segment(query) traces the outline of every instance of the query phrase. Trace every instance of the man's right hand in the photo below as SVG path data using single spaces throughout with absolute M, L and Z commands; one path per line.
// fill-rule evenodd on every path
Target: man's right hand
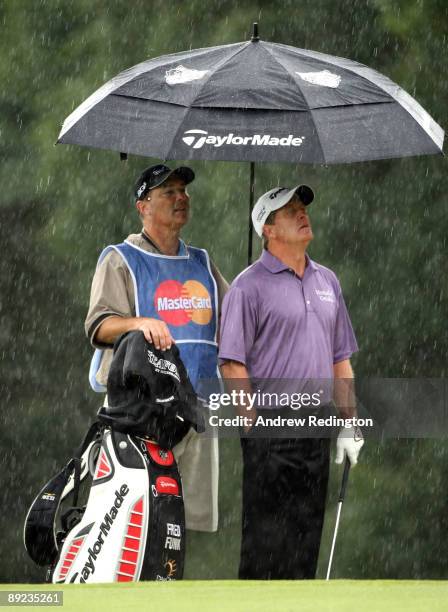
M 165 350 L 170 349 L 172 345 L 175 341 L 172 336 L 166 323 L 163 321 L 157 319 L 144 317 L 140 317 L 136 319 L 140 322 L 139 323 L 136 329 L 142 331 L 147 341 L 153 343 L 157 349 Z

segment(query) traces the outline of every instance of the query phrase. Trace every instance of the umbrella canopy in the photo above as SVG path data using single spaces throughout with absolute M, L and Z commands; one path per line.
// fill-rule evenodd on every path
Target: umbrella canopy
M 333 164 L 418 155 L 442 153 L 444 131 L 411 96 L 385 76 L 357 62 L 312 51 L 261 41 L 255 33 L 252 41 L 188 51 L 151 59 L 122 72 L 99 89 L 76 109 L 64 122 L 57 142 L 95 147 L 163 159 L 295 162 Z

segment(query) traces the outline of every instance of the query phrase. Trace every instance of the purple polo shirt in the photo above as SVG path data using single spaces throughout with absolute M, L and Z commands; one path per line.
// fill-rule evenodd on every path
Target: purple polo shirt
M 307 265 L 302 279 L 268 251 L 263 249 L 262 257 L 236 277 L 224 299 L 222 307 L 219 356 L 220 360 L 233 360 L 245 364 L 252 379 L 333 379 L 333 364 L 349 358 L 358 348 L 338 279 L 331 270 L 313 261 L 306 255 Z

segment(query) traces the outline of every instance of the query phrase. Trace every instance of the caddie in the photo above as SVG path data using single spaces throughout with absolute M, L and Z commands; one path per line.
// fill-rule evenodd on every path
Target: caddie
M 323 398 L 324 403 L 332 401 L 331 392 L 334 383 L 348 383 L 335 386 L 335 401 L 342 417 L 354 416 L 350 387 L 353 376 L 350 358 L 358 348 L 338 279 L 332 271 L 312 260 L 305 252 L 313 237 L 308 208 L 314 198 L 313 190 L 304 184 L 292 188 L 284 187 L 272 189 L 260 197 L 252 212 L 252 221 L 256 232 L 263 239 L 264 247 L 261 257 L 235 279 L 224 299 L 221 326 L 219 355 L 223 374 L 232 387 L 237 383 L 245 390 L 251 389 L 251 381 L 257 380 L 262 384 L 281 384 L 284 380 L 306 383 L 310 381 L 327 381 L 330 397 Z M 253 424 L 248 436 L 241 439 L 243 455 L 243 501 L 242 538 L 239 577 L 246 579 L 303 579 L 315 577 L 324 515 L 329 469 L 330 438 L 317 437 L 257 437 Z M 356 463 L 363 440 L 358 428 L 348 427 L 340 431 L 337 443 L 337 462 L 341 463 L 346 452 L 352 464 Z M 257 416 L 252 414 L 252 423 L 257 422 Z M 261 415 L 263 406 L 256 408 Z
M 162 163 L 145 169 L 136 182 L 134 190 L 135 205 L 142 223 L 142 232 L 129 235 L 122 244 L 109 246 L 101 253 L 93 279 L 88 313 L 85 323 L 86 334 L 96 349 L 90 372 L 91 385 L 98 391 L 104 391 L 114 342 L 124 332 L 141 329 L 147 340 L 164 351 L 175 341 L 196 393 L 201 396 L 201 381 L 217 377 L 217 333 L 219 308 L 228 285 L 205 250 L 187 245 L 179 236 L 189 217 L 191 199 L 186 188 L 195 178 L 193 170 L 187 167 L 170 168 Z M 186 437 L 173 449 L 183 481 L 187 530 L 216 531 L 218 522 L 217 498 L 218 488 L 218 438 L 202 437 L 191 428 Z

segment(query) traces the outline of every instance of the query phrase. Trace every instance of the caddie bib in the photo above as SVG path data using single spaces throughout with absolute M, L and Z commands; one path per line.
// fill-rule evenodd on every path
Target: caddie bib
M 200 380 L 217 378 L 217 285 L 211 273 L 209 257 L 205 250 L 194 248 L 181 243 L 178 256 L 169 256 L 157 253 L 150 253 L 126 241 L 118 245 L 106 247 L 99 257 L 98 266 L 109 251 L 113 249 L 119 253 L 129 269 L 134 285 L 136 316 L 155 318 L 166 322 L 175 341 L 195 391 L 200 395 L 201 387 Z M 96 380 L 96 373 L 100 364 L 102 351 L 96 350 L 93 358 L 89 377 L 92 388 L 97 391 L 106 391 Z

